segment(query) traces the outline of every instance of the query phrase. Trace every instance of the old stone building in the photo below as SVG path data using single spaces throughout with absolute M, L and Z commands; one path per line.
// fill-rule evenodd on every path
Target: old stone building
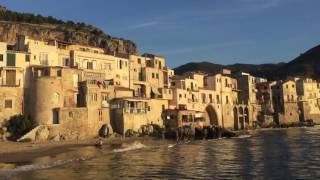
M 275 116 L 274 117 L 275 122 L 279 124 L 280 125 L 287 124 L 285 125 L 295 124 L 299 123 L 299 117 L 300 113 L 297 102 L 297 94 L 295 81 L 291 80 L 288 80 L 284 81 L 280 81 L 276 83 L 271 87 L 272 91 L 273 99 L 272 99 Z
M 274 113 L 273 102 L 272 103 L 273 97 L 272 99 L 273 95 L 272 93 L 271 86 L 276 83 L 274 82 L 261 82 L 256 84 L 257 91 L 256 95 L 257 103 L 261 106 L 261 110 L 258 116 L 258 125 L 263 127 L 272 125 L 274 123 L 273 118 Z
M 319 102 L 320 94 L 320 87 L 318 82 L 312 79 L 298 79 L 296 82 L 296 86 L 298 98 L 298 103 L 301 114 L 300 119 L 302 120 L 300 121 L 311 120 L 316 124 L 320 124 L 320 100 Z
M 238 130 L 255 127 L 258 122 L 259 126 L 265 122 L 289 125 L 310 119 L 319 123 L 320 112 L 318 104 L 319 88 L 317 82 L 310 80 L 267 82 L 262 78 L 254 77 L 246 73 L 232 74 L 230 70 L 224 69 L 214 74 L 208 74 L 201 72 L 189 72 L 179 76 L 175 75 L 173 70 L 168 67 L 164 57 L 151 54 L 121 56 L 109 55 L 102 49 L 94 47 L 72 44 L 55 40 L 43 41 L 31 39 L 26 36 L 17 36 L 15 45 L 0 41 L 0 127 L 14 115 L 22 114 L 30 117 L 35 120 L 37 127 L 22 138 L 42 139 L 41 140 L 96 137 L 102 127 L 107 127 L 109 132 L 115 132 L 122 135 L 132 132 L 140 132 L 144 127 L 149 125 L 163 127 L 167 125 L 176 127 L 193 124 L 200 127 L 213 125 L 232 130 Z
M 257 82 L 261 82 L 265 81 L 261 78 L 257 78 L 247 73 L 240 73 L 234 76 L 237 80 L 238 84 L 238 88 L 239 104 L 243 104 L 248 106 L 249 116 L 249 120 L 250 124 L 247 125 L 252 126 L 256 126 L 258 122 L 257 122 L 259 114 L 261 110 L 261 104 L 258 103 L 257 98 L 257 89 L 256 84 Z

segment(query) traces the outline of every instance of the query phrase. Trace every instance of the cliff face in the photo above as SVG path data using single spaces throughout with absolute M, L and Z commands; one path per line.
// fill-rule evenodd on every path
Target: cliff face
M 78 44 L 91 46 L 98 47 L 105 49 L 106 53 L 113 54 L 113 53 L 122 54 L 137 54 L 138 52 L 136 45 L 131 41 L 112 37 L 106 34 L 99 29 L 95 27 L 89 27 L 81 28 L 71 27 L 67 25 L 63 24 L 34 24 L 19 22 L 4 21 L 0 21 L 0 41 L 4 42 L 8 42 L 10 44 L 14 44 L 15 40 L 17 34 L 24 35 L 28 36 L 34 39 L 43 40 L 50 40 L 55 39 L 61 41 Z

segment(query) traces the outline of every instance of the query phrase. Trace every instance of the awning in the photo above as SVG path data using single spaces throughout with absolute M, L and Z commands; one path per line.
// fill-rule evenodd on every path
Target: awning
M 158 90 L 157 88 L 151 87 L 152 88 L 152 92 L 156 95 L 161 95 L 161 94 Z

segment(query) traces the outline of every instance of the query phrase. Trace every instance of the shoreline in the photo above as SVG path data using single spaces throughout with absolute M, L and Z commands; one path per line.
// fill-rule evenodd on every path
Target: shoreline
M 13 169 L 19 166 L 31 164 L 35 162 L 37 163 L 46 162 L 49 160 L 54 161 L 59 161 L 70 157 L 74 158 L 85 157 L 87 158 L 94 157 L 99 153 L 101 153 L 101 149 L 97 148 L 94 146 L 97 139 L 86 139 L 88 140 L 75 141 L 77 140 L 71 141 L 50 142 L 38 143 L 32 143 L 10 142 L 0 142 L 0 170 L 8 170 Z M 148 141 L 153 141 L 149 144 L 155 145 L 158 143 L 164 144 L 168 144 L 168 142 L 176 143 L 175 140 L 157 138 L 148 136 L 143 137 L 131 137 L 127 138 L 115 137 L 103 139 L 103 149 L 107 148 L 114 149 L 123 147 L 124 144 L 129 144 L 137 142 L 148 143 Z M 270 130 L 268 131 L 280 130 L 284 130 L 289 128 L 263 128 L 259 129 L 255 129 L 235 132 L 241 135 L 247 134 L 252 135 L 254 132 Z M 292 128 L 306 128 L 304 127 L 289 127 Z M 306 127 L 309 128 L 315 128 L 313 127 Z
M 74 141 L 46 142 L 42 143 L 36 143 L 6 142 L 0 142 L 0 171 L 4 169 L 12 169 L 12 165 L 26 165 L 31 163 L 35 161 L 40 158 L 47 157 L 54 159 L 61 160 L 55 157 L 61 156 L 76 155 L 82 156 L 80 151 L 84 151 L 85 156 L 94 156 L 100 149 L 95 147 L 95 143 L 98 139 L 86 139 L 88 140 Z M 111 137 L 113 138 L 103 139 L 103 149 L 108 147 L 119 148 L 124 144 L 128 144 L 136 142 L 144 142 L 157 140 L 161 141 L 163 139 L 151 137 L 133 137 L 127 138 L 115 137 Z

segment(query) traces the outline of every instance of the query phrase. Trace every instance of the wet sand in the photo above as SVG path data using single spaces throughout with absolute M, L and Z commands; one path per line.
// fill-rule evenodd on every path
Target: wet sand
M 88 140 L 74 141 L 48 142 L 44 143 L 31 143 L 9 142 L 0 142 L 0 169 L 6 168 L 6 164 L 13 164 L 17 165 L 22 164 L 28 164 L 33 161 L 43 157 L 55 157 L 61 154 L 76 154 L 72 152 L 79 152 L 84 149 L 90 149 L 90 151 L 94 151 L 99 148 L 95 148 L 94 146 L 97 139 L 86 139 Z M 154 138 L 148 137 L 143 137 L 121 138 L 117 137 L 115 138 L 109 138 L 103 140 L 103 148 L 108 148 L 110 147 L 115 148 L 120 147 L 124 144 L 129 143 L 136 141 L 142 141 L 146 142 Z

